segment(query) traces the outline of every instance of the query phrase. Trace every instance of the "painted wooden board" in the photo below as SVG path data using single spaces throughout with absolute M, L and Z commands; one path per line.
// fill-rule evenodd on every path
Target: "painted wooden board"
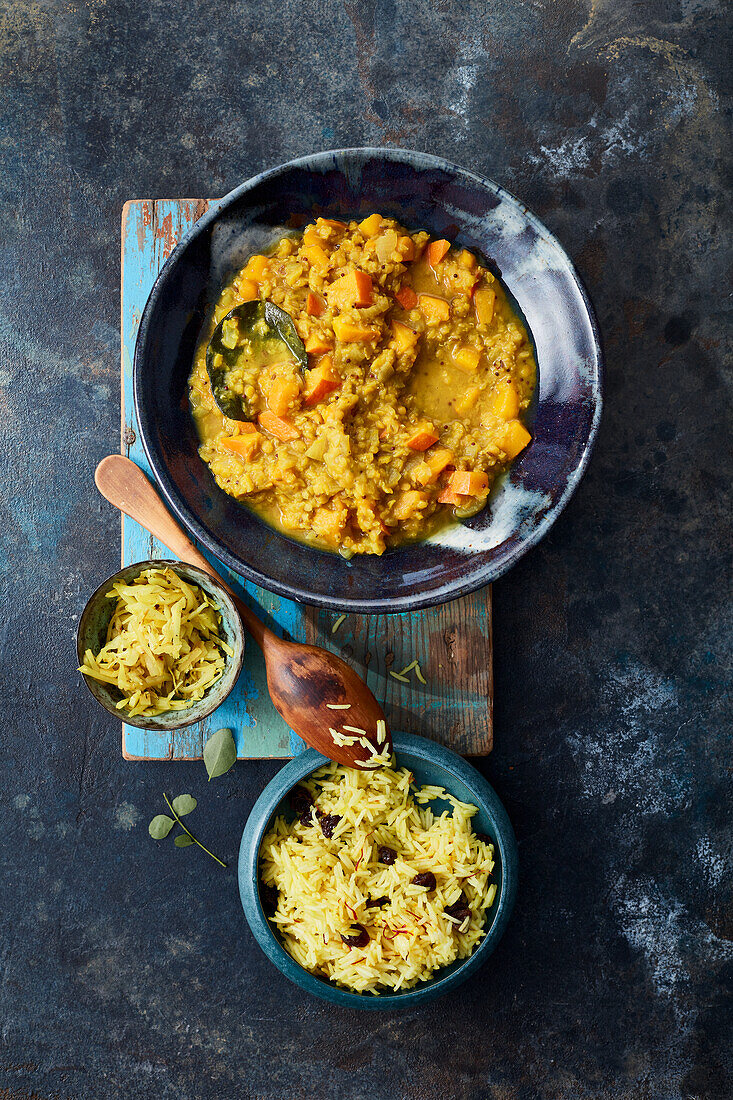
M 402 615 L 349 616 L 333 631 L 339 617 L 335 613 L 299 605 L 244 582 L 215 562 L 246 600 L 268 619 L 269 625 L 297 640 L 314 642 L 342 653 L 364 677 L 383 706 L 393 728 L 432 737 L 467 755 L 484 755 L 491 751 L 493 723 L 491 588 L 438 608 Z M 132 364 L 137 330 L 144 306 L 158 272 L 183 234 L 204 214 L 211 200 L 177 199 L 169 200 L 133 200 L 125 204 L 122 215 L 121 349 L 122 353 L 122 451 L 151 475 L 139 438 L 132 400 Z M 302 750 L 303 742 L 286 726 L 269 701 L 263 662 L 256 645 L 248 645 L 242 675 L 227 701 L 205 722 L 171 734 L 144 731 L 122 724 L 122 749 L 125 759 L 199 759 L 208 733 L 225 725 L 234 730 L 239 758 L 288 758 Z M 122 565 L 150 558 L 170 557 L 170 553 L 135 522 L 122 517 Z M 421 685 L 413 669 L 406 684 L 392 676 L 417 658 L 427 685 Z

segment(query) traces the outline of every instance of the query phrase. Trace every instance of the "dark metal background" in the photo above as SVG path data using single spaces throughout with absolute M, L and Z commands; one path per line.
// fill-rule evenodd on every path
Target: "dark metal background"
M 730 446 L 724 311 L 727 294 L 724 81 L 732 45 L 717 1 L 544 0 L 263 3 L 17 0 L 1 7 L 0 390 L 2 397 L 2 885 L 0 895 L 0 1096 L 2 1100 L 171 1099 L 346 1100 L 672 1100 L 731 1096 L 729 977 L 733 958 L 729 822 Z M 441 1002 L 408 1015 L 353 1016 L 299 994 L 265 961 L 244 923 L 235 886 L 234 861 L 243 821 L 274 765 L 249 763 L 207 786 L 202 765 L 123 763 L 118 728 L 83 691 L 74 668 L 74 623 L 86 597 L 119 563 L 119 519 L 93 489 L 92 468 L 119 443 L 119 215 L 127 197 L 220 195 L 257 170 L 320 148 L 383 142 L 435 152 L 504 183 L 540 215 L 566 246 L 591 290 L 608 355 L 606 410 L 594 458 L 580 490 L 547 539 L 495 586 L 496 749 L 482 769 L 505 802 L 519 837 L 522 877 L 517 908 L 506 937 L 480 976 Z M 201 838 L 231 863 L 225 873 L 199 852 L 153 843 L 146 833 L 164 790 L 196 794 Z

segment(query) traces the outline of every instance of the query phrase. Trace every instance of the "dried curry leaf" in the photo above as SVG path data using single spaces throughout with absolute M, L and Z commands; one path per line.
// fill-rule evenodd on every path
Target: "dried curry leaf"
M 229 374 L 240 365 L 243 354 L 243 343 L 246 339 L 254 349 L 268 341 L 279 340 L 295 359 L 304 372 L 308 367 L 308 357 L 291 316 L 273 303 L 256 299 L 236 306 L 221 320 L 214 330 L 206 350 L 206 365 L 213 397 L 220 411 L 230 419 L 242 421 L 253 421 L 256 417 L 245 396 L 232 389 L 229 384 Z M 232 348 L 229 336 L 236 331 L 237 341 Z
M 235 764 L 237 757 L 236 746 L 231 729 L 223 728 L 211 734 L 204 747 L 203 756 L 209 779 L 220 776 L 228 771 Z

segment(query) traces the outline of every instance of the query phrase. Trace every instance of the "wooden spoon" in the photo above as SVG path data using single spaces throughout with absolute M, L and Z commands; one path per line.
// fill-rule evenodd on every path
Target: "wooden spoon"
M 385 721 L 383 712 L 367 685 L 343 659 L 319 647 L 283 640 L 267 628 L 213 568 L 170 514 L 151 482 L 136 464 L 122 455 L 111 455 L 100 461 L 95 473 L 96 486 L 106 499 L 145 528 L 182 560 L 203 570 L 222 585 L 233 598 L 246 628 L 261 649 L 265 661 L 268 687 L 272 702 L 287 724 L 309 745 L 327 757 L 347 766 L 370 766 L 370 755 L 363 745 L 336 746 L 329 731 L 330 727 L 342 732 L 344 724 L 364 731 L 367 739 L 377 746 L 377 721 Z M 377 751 L 392 751 L 391 735 L 387 729 L 385 742 Z M 329 709 L 328 704 L 339 705 L 349 704 L 349 709 Z M 345 736 L 356 736 L 347 730 Z

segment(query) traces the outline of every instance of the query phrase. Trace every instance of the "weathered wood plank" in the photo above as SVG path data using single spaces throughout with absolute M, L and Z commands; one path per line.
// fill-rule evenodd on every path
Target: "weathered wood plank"
M 132 395 L 132 364 L 138 325 L 150 290 L 159 271 L 180 238 L 208 208 L 208 200 L 139 200 L 125 204 L 122 219 L 122 450 L 151 475 L 137 431 Z M 228 725 L 234 732 L 240 758 L 288 758 L 303 749 L 303 743 L 285 724 L 270 703 L 262 657 L 254 644 L 248 645 L 242 675 L 228 699 L 208 720 L 170 735 L 145 731 L 123 724 L 122 739 L 123 756 L 128 759 L 200 759 L 204 742 L 212 729 Z M 304 639 L 303 609 L 253 585 L 243 586 L 230 573 L 230 579 L 249 602 L 267 616 L 273 628 L 300 640 Z M 170 553 L 137 524 L 123 516 L 122 533 L 122 564 L 151 558 L 170 557 Z
M 408 615 L 348 616 L 335 635 L 330 631 L 338 616 L 284 600 L 252 585 L 245 586 L 245 597 L 269 618 L 273 626 L 298 640 L 308 640 L 338 651 L 357 666 L 384 707 L 393 728 L 432 737 L 467 755 L 484 755 L 492 750 L 493 721 L 491 588 L 444 606 Z M 208 208 L 209 200 L 185 199 L 177 200 L 134 200 L 125 204 L 122 221 L 122 450 L 149 472 L 137 431 L 132 400 L 132 361 L 138 324 L 155 277 L 180 238 Z M 286 758 L 302 750 L 302 742 L 285 726 L 270 704 L 261 656 L 253 645 L 248 647 L 244 671 L 230 699 L 206 723 L 168 737 L 123 726 L 123 753 L 127 759 L 200 759 L 205 738 L 213 727 L 232 726 L 241 758 Z M 123 520 L 122 563 L 169 555 L 167 551 L 131 520 Z M 417 659 L 428 684 L 421 685 L 413 670 L 406 685 L 390 675 Z M 242 586 L 229 574 L 236 587 Z
M 383 705 L 394 729 L 428 736 L 466 755 L 487 755 L 493 746 L 492 590 L 488 589 L 440 607 L 403 615 L 348 616 L 333 635 L 332 628 L 339 616 L 312 608 L 307 608 L 306 633 L 307 640 L 334 650 L 354 663 Z M 407 685 L 392 677 L 417 659 L 426 684 L 422 686 L 414 670 L 406 674 Z

